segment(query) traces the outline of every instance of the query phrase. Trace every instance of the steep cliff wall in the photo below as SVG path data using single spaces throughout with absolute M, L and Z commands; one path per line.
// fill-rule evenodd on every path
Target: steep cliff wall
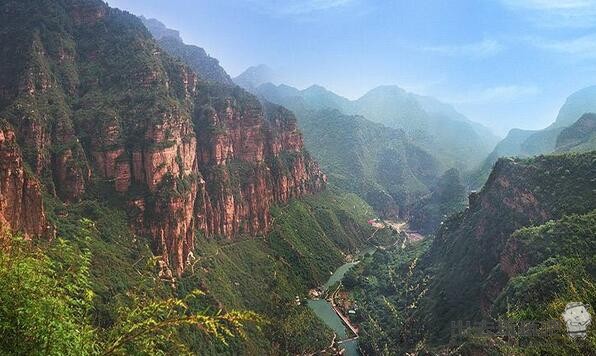
M 5 228 L 21 233 L 26 238 L 38 236 L 52 237 L 53 230 L 47 221 L 42 201 L 41 186 L 38 180 L 25 168 L 20 151 L 15 141 L 15 135 L 13 130 L 5 127 L 0 129 L 0 235 Z
M 65 202 L 75 202 L 85 198 L 93 186 L 109 187 L 109 194 L 128 205 L 132 223 L 137 232 L 152 239 L 154 248 L 178 273 L 182 272 L 190 252 L 194 250 L 197 229 L 207 236 L 220 235 L 231 238 L 241 234 L 255 235 L 268 232 L 271 222 L 269 208 L 274 204 L 323 189 L 325 178 L 314 161 L 303 151 L 302 138 L 290 113 L 278 107 L 265 106 L 241 89 L 200 82 L 190 69 L 161 51 L 138 18 L 95 0 L 50 0 L 43 9 L 33 1 L 9 1 L 0 6 L 0 42 L 5 43 L 0 60 L 0 78 L 5 80 L 0 92 L 0 113 L 14 129 L 15 152 L 23 151 L 23 158 L 33 171 L 32 178 L 25 175 L 11 186 L 38 185 L 26 191 L 36 191 L 39 198 L 42 188 Z M 32 236 L 41 234 L 45 221 L 27 214 L 44 215 L 40 198 L 22 204 L 37 205 L 37 210 L 26 209 L 17 214 L 2 213 L 9 227 L 22 230 Z M 3 183 L 3 205 L 8 201 L 4 196 L 31 196 Z M 9 171 L 15 170 L 4 156 L 0 162 Z
M 540 225 L 550 220 L 557 220 L 569 214 L 583 214 L 596 208 L 596 193 L 593 189 L 593 183 L 596 178 L 596 155 L 592 152 L 581 155 L 541 156 L 530 159 L 500 159 L 496 164 L 487 182 L 481 191 L 471 199 L 470 206 L 465 212 L 455 216 L 444 223 L 420 267 L 431 272 L 432 278 L 427 297 L 420 310 L 420 318 L 424 313 L 427 324 L 432 326 L 434 338 L 445 340 L 449 333 L 450 322 L 460 320 L 479 320 L 487 315 L 510 278 L 525 271 L 531 264 L 517 240 L 510 237 L 519 228 Z

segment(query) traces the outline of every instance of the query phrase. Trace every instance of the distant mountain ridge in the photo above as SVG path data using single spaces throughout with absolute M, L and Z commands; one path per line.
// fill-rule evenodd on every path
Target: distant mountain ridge
M 350 100 L 334 93 L 321 86 L 314 85 L 302 90 L 285 85 L 277 85 L 266 83 L 254 88 L 246 87 L 250 91 L 268 100 L 279 103 L 290 101 L 297 96 L 311 109 L 335 109 L 347 115 L 360 115 L 369 120 L 397 129 L 403 129 L 410 138 L 420 147 L 431 153 L 447 166 L 463 169 L 471 169 L 480 163 L 499 140 L 487 128 L 470 120 L 450 106 L 434 98 L 412 94 L 397 86 L 381 86 L 373 89 L 357 100 Z
M 251 66 L 238 76 L 233 79 L 236 84 L 250 91 L 263 84 L 274 81 L 275 75 L 273 69 L 263 64 L 255 66 Z
M 558 135 L 556 145 L 556 152 L 568 152 L 572 151 L 577 152 L 585 152 L 593 150 L 596 150 L 596 114 L 592 113 L 586 113 L 572 125 L 566 128 Z
M 567 128 L 572 126 L 587 113 L 596 112 L 596 86 L 590 86 L 575 92 L 569 96 L 564 104 L 560 109 L 555 121 L 546 128 L 539 130 L 532 130 L 512 129 L 508 134 L 495 148 L 469 179 L 469 186 L 474 187 L 480 187 L 487 179 L 493 165 L 499 157 L 509 156 L 524 157 L 567 151 L 577 151 L 582 152 L 591 147 L 589 143 L 580 147 L 571 145 L 564 148 L 559 143 L 560 137 Z M 574 135 L 583 135 L 578 131 L 583 129 L 590 130 L 590 126 L 580 124 L 575 127 Z M 591 116 L 585 118 L 583 124 L 591 123 Z M 569 131 L 566 135 L 570 135 Z

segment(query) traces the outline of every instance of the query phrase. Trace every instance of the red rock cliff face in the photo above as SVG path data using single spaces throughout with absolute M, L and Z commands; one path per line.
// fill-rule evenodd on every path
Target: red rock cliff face
M 47 227 L 41 196 L 42 188 L 67 204 L 86 198 L 89 187 L 98 184 L 110 186 L 114 195 L 127 202 L 130 211 L 131 223 L 138 233 L 152 239 L 155 253 L 161 256 L 178 274 L 182 273 L 194 248 L 197 231 L 208 237 L 218 235 L 233 238 L 241 234 L 254 236 L 268 232 L 271 226 L 270 206 L 324 189 L 325 179 L 318 166 L 303 149 L 302 137 L 292 114 L 283 108 L 261 103 L 253 96 L 238 88 L 199 82 L 195 73 L 161 52 L 138 19 L 95 0 L 64 0 L 44 9 L 20 6 L 18 1 L 9 1 L 0 6 L 0 41 L 7 44 L 0 69 L 0 117 L 4 116 L 14 131 L 3 132 L 0 161 L 2 184 L 0 207 L 1 224 L 30 236 L 46 235 Z M 24 11 L 39 10 L 40 22 L 34 31 L 19 30 L 20 18 L 32 16 Z M 51 13 L 47 20 L 68 19 L 63 27 L 45 23 L 45 12 Z M 30 165 L 34 176 L 25 174 L 23 160 Z M 9 68 L 5 63 L 19 63 L 18 68 Z M 29 40 L 10 41 L 14 36 Z
M 6 229 L 21 233 L 27 238 L 38 236 L 51 237 L 53 231 L 47 222 L 42 201 L 41 186 L 38 180 L 25 170 L 24 164 L 16 142 L 13 130 L 5 128 L 0 130 L 0 233 Z
M 202 196 L 197 218 L 207 235 L 220 235 L 231 237 L 244 233 L 252 235 L 265 233 L 270 229 L 271 219 L 269 209 L 273 204 L 286 202 L 292 198 L 319 191 L 323 189 L 326 179 L 315 162 L 303 153 L 303 142 L 293 114 L 283 108 L 268 104 L 267 111 L 255 98 L 250 97 L 245 104 L 238 104 L 238 98 L 226 98 L 220 110 L 206 108 L 199 113 L 196 119 L 199 144 L 199 167 L 207 183 Z

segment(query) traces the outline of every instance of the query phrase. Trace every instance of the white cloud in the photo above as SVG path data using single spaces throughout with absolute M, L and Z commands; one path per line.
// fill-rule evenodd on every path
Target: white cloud
M 494 56 L 503 50 L 504 46 L 496 40 L 486 39 L 480 42 L 457 45 L 451 45 L 431 46 L 423 47 L 423 50 L 426 51 L 442 55 L 457 57 L 484 58 Z
M 528 97 L 534 96 L 540 93 L 540 89 L 534 86 L 512 85 L 508 85 L 504 86 L 499 86 L 487 88 L 480 90 L 463 94 L 459 94 L 451 97 L 445 98 L 446 101 L 455 104 L 478 104 L 501 103 L 508 103 L 515 102 Z
M 261 10 L 271 15 L 280 16 L 288 16 L 305 15 L 326 10 L 343 7 L 351 4 L 355 2 L 355 0 L 248 0 Z
M 591 34 L 575 38 L 562 40 L 556 40 L 537 38 L 530 39 L 529 42 L 536 47 L 542 49 L 547 50 L 566 55 L 574 56 L 575 58 L 579 57 L 584 58 L 596 58 L 596 34 Z
M 501 0 L 504 6 L 526 18 L 541 27 L 566 27 L 585 28 L 594 27 L 596 23 L 594 20 L 596 15 L 596 0 Z

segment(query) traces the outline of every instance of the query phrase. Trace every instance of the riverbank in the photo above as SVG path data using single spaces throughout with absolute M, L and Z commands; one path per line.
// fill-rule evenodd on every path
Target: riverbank
M 414 243 L 425 239 L 422 235 L 407 228 L 407 223 L 400 221 L 383 220 L 385 221 L 374 221 L 376 229 L 367 241 L 371 245 L 355 256 L 355 260 L 349 261 L 338 267 L 323 286 L 310 291 L 311 299 L 307 300 L 308 305 L 323 322 L 334 331 L 334 337 L 331 348 L 342 348 L 345 356 L 360 356 L 358 344 L 359 330 L 350 320 L 339 307 L 336 299 L 341 287 L 341 282 L 347 272 L 360 262 L 360 258 L 368 254 L 373 254 L 379 250 L 387 250 L 392 249 L 401 244 L 402 249 L 408 243 Z M 395 240 L 385 245 L 376 245 L 371 241 L 377 232 L 385 229 L 389 229 L 395 233 Z M 333 292 L 329 293 L 329 288 L 337 285 Z M 338 345 L 333 346 L 334 342 Z

